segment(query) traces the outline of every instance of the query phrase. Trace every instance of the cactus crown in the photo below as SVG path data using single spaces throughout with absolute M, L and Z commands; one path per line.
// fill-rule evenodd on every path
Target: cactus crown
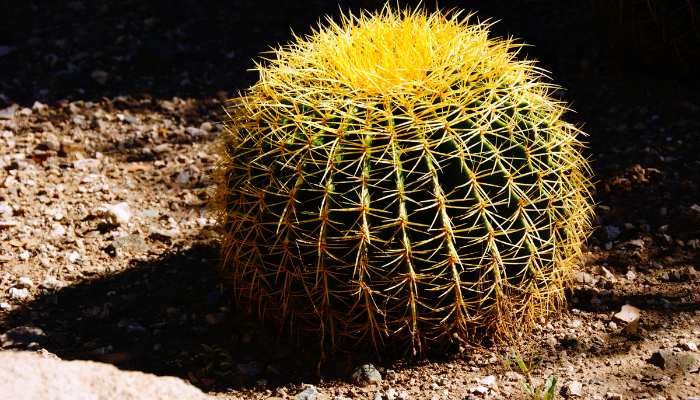
M 549 96 L 555 87 L 543 81 L 543 73 L 530 61 L 516 59 L 518 45 L 512 40 L 488 38 L 488 24 L 471 23 L 471 14 L 392 10 L 388 7 L 377 13 L 343 17 L 338 24 L 330 20 L 311 34 L 277 50 L 257 67 L 261 79 L 229 107 L 228 133 L 223 136 L 217 201 L 224 230 L 223 267 L 232 281 L 239 301 L 294 330 L 311 330 L 319 334 L 323 345 L 346 347 L 350 343 L 370 344 L 379 350 L 389 343 L 408 344 L 415 353 L 453 341 L 475 343 L 487 336 L 505 340 L 563 304 L 563 292 L 590 226 L 589 170 L 574 127 L 560 119 L 566 107 Z

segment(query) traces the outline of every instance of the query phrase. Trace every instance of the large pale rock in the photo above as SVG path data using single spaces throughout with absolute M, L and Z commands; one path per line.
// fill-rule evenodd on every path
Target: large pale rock
M 160 377 L 140 372 L 122 371 L 111 365 L 87 361 L 65 361 L 40 355 L 36 353 L 4 351 L 0 353 L 0 397 L 4 399 L 53 400 L 166 400 L 174 399 L 201 400 L 210 398 L 198 389 L 175 377 Z
M 640 310 L 634 306 L 628 305 L 623 305 L 620 311 L 613 316 L 613 320 L 619 323 L 623 324 L 624 328 L 623 327 L 624 332 L 630 334 L 634 334 L 638 333 L 639 327 L 640 314 Z

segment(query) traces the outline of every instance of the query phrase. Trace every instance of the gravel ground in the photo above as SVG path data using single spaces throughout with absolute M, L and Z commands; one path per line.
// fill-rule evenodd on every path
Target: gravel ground
M 558 378 L 557 392 L 566 397 L 610 399 L 688 399 L 700 397 L 700 233 L 700 97 L 697 82 L 673 75 L 610 74 L 593 47 L 584 48 L 577 59 L 545 60 L 570 90 L 564 95 L 580 113 L 573 116 L 589 134 L 590 154 L 596 175 L 597 229 L 587 244 L 586 263 L 578 272 L 569 307 L 562 317 L 546 321 L 517 348 L 490 347 L 423 361 L 377 360 L 354 354 L 316 371 L 318 356 L 311 347 L 288 342 L 229 304 L 227 291 L 217 276 L 217 240 L 212 217 L 206 206 L 211 190 L 209 174 L 218 160 L 211 148 L 220 131 L 223 101 L 255 78 L 244 71 L 252 54 L 288 37 L 289 15 L 297 16 L 293 23 L 304 27 L 326 10 L 322 2 L 308 8 L 288 6 L 263 17 L 243 3 L 231 2 L 237 25 L 204 7 L 195 9 L 182 24 L 186 11 L 132 2 L 100 2 L 99 6 L 74 0 L 66 9 L 35 8 L 31 25 L 8 45 L 0 45 L 0 121 L 0 348 L 33 349 L 66 358 L 109 362 L 122 368 L 183 377 L 214 396 L 227 399 L 311 398 L 406 399 L 525 398 L 522 382 L 529 378 L 511 362 L 513 351 L 535 366 L 529 376 L 536 385 L 552 375 Z M 366 385 L 352 380 L 353 368 L 372 361 L 383 380 Z M 626 303 L 634 308 L 616 316 Z

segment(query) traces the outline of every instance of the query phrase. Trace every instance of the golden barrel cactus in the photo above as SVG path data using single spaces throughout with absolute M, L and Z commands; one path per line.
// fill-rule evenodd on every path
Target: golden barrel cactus
M 511 39 L 489 39 L 488 25 L 456 12 L 399 11 L 387 7 L 378 13 L 343 16 L 339 24 L 329 20 L 312 33 L 274 51 L 257 66 L 258 82 L 229 104 L 227 129 L 222 139 L 216 201 L 223 230 L 222 265 L 239 303 L 293 332 L 317 335 L 324 349 L 368 345 L 379 351 L 399 345 L 419 353 L 453 343 L 482 343 L 485 338 L 497 341 L 511 338 L 559 308 L 590 225 L 589 169 L 577 137 L 579 130 L 561 119 L 566 106 L 550 97 L 554 88 L 532 61 L 517 59 L 518 45 Z

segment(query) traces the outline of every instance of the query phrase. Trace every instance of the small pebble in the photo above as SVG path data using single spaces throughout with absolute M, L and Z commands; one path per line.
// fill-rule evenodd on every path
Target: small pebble
M 355 369 L 352 375 L 352 381 L 356 384 L 360 386 L 365 386 L 369 385 L 378 384 L 382 382 L 382 377 L 378 370 L 371 364 L 365 364 Z
M 29 295 L 29 291 L 25 288 L 19 288 L 13 287 L 9 289 L 8 293 L 10 298 L 14 300 L 21 300 L 26 299 Z

